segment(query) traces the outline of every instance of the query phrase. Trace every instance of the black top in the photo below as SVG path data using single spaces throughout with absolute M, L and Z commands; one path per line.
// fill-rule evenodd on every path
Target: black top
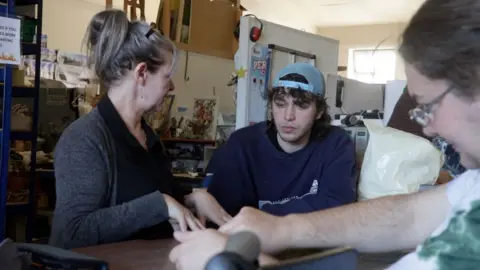
M 270 127 L 267 130 L 267 135 L 270 141 L 275 147 L 278 151 L 283 152 L 285 152 L 281 147 L 278 141 L 277 132 L 274 128 Z
M 106 121 L 109 130 L 114 138 L 117 155 L 118 169 L 118 185 L 116 203 L 120 204 L 131 201 L 135 199 L 159 190 L 163 193 L 173 195 L 174 184 L 173 177 L 170 171 L 170 163 L 164 153 L 164 149 L 160 140 L 142 118 L 142 127 L 145 132 L 147 141 L 146 142 L 148 150 L 143 147 L 129 130 L 112 103 L 106 95 L 98 104 L 98 109 L 101 115 Z M 143 229 L 139 231 L 126 240 L 135 239 L 150 239 L 167 238 L 172 236 L 173 230 L 168 220 L 152 227 Z

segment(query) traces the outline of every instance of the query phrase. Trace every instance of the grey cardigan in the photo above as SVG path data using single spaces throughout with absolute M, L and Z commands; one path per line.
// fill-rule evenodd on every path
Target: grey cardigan
M 119 205 L 116 204 L 117 175 L 117 162 L 113 138 L 106 125 L 106 123 L 96 107 L 88 114 L 75 121 L 65 130 L 56 146 L 54 154 L 54 164 L 56 183 L 56 193 L 57 199 L 54 214 L 50 244 L 56 246 L 64 248 L 73 248 L 121 241 L 142 228 L 146 228 L 165 221 L 168 217 L 168 208 L 162 194 L 158 191 Z

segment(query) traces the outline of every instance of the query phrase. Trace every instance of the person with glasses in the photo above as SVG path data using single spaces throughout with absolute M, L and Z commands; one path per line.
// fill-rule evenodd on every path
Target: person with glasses
M 460 163 L 460 157 L 451 144 L 450 144 L 444 139 L 438 136 L 433 138 L 429 138 L 422 133 L 422 125 L 417 124 L 416 122 L 423 123 L 428 120 L 423 119 L 422 115 L 426 116 L 421 110 L 421 108 L 416 108 L 417 105 L 415 101 L 408 93 L 407 86 L 395 106 L 394 110 L 387 126 L 411 133 L 428 139 L 444 154 L 445 158 L 444 166 L 437 182 L 438 183 L 444 183 L 450 181 L 454 177 L 459 175 L 465 171 L 465 169 Z M 412 118 L 417 120 L 412 122 Z
M 479 269 L 480 263 L 480 53 L 480 1 L 468 0 L 426 0 L 416 12 L 403 32 L 399 52 L 405 62 L 405 68 L 408 84 L 408 93 L 418 105 L 409 115 L 416 122 L 420 124 L 426 137 L 441 137 L 451 144 L 460 156 L 461 163 L 467 170 L 448 183 L 431 189 L 411 194 L 388 196 L 306 214 L 295 214 L 279 217 L 251 208 L 245 208 L 218 231 L 205 231 L 176 233 L 175 237 L 182 243 L 171 252 L 170 257 L 181 269 L 196 269 L 181 266 L 192 264 L 192 259 L 200 267 L 213 255 L 223 249 L 228 234 L 244 231 L 254 232 L 260 239 L 263 252 L 273 252 L 294 248 L 316 248 L 342 246 L 351 246 L 361 252 L 407 251 L 405 256 L 382 269 L 394 270 L 401 269 L 443 270 L 458 269 Z M 199 245 L 208 234 L 208 244 Z M 201 251 L 195 250 L 200 245 Z
M 195 230 L 204 228 L 198 219 L 184 207 L 176 192 L 169 164 L 161 142 L 144 120 L 143 115 L 147 112 L 160 109 L 165 96 L 175 88 L 172 79 L 176 61 L 176 49 L 172 42 L 144 22 L 138 21 L 129 21 L 124 11 L 114 10 L 105 10 L 95 15 L 91 21 L 86 34 L 86 41 L 90 60 L 96 75 L 109 91 L 91 112 L 72 123 L 63 133 L 54 151 L 54 163 L 56 183 L 56 203 L 50 240 L 50 244 L 64 248 L 74 248 L 120 241 L 130 239 L 143 239 L 171 237 L 173 230 L 170 219 L 177 229 L 184 230 L 190 229 Z
M 460 155 L 456 152 L 454 147 L 444 139 L 439 136 L 437 136 L 432 139 L 432 143 L 438 147 L 445 156 L 445 160 L 443 168 L 449 172 L 453 176 L 457 176 L 466 171 L 465 167 L 461 165 L 460 159 Z M 430 102 L 426 104 L 421 104 L 414 108 L 409 111 L 410 118 L 413 120 L 423 128 L 427 127 L 432 120 L 433 114 L 433 110 L 434 106 L 441 102 L 444 97 L 449 93 L 455 89 L 454 86 L 451 86 L 440 95 Z

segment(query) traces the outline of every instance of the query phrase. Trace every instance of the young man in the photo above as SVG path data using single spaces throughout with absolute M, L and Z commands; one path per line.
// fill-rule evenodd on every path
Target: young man
M 480 2 L 472 0 L 427 0 L 413 17 L 402 36 L 402 43 L 399 50 L 405 61 L 409 93 L 418 105 L 409 115 L 421 126 L 428 137 L 440 136 L 453 145 L 460 155 L 461 163 L 468 170 L 449 183 L 427 191 L 406 195 L 389 196 L 314 213 L 277 217 L 247 207 L 219 230 L 225 233 L 232 233 L 243 230 L 254 231 L 261 239 L 263 250 L 269 252 L 290 248 L 327 247 L 348 245 L 364 252 L 380 252 L 418 248 L 388 268 L 389 270 L 404 269 L 440 270 L 455 269 L 478 269 L 480 262 L 480 145 L 478 141 L 480 134 L 480 38 L 479 32 L 480 23 Z M 215 231 L 207 230 L 198 232 L 177 234 L 176 238 L 184 243 L 172 250 L 170 258 L 182 269 L 187 269 L 191 260 L 200 266 L 224 247 L 226 235 Z M 208 247 L 204 245 L 200 254 L 193 249 L 206 237 L 210 240 Z
M 243 206 L 251 206 L 272 214 L 281 216 L 293 213 L 306 213 L 351 203 L 356 199 L 356 178 L 354 145 L 347 132 L 338 127 L 331 126 L 325 99 L 325 85 L 323 75 L 313 66 L 307 63 L 295 63 L 286 67 L 278 73 L 268 94 L 268 105 L 271 110 L 272 120 L 253 125 L 234 132 L 226 143 L 214 156 L 208 170 L 213 176 L 208 191 L 230 215 L 235 216 Z

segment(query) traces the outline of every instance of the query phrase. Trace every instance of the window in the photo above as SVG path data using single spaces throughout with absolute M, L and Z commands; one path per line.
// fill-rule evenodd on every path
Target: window
M 349 53 L 348 78 L 353 79 L 367 83 L 383 84 L 390 80 L 395 80 L 396 62 L 396 51 L 393 49 L 366 50 L 362 49 L 351 49 Z

